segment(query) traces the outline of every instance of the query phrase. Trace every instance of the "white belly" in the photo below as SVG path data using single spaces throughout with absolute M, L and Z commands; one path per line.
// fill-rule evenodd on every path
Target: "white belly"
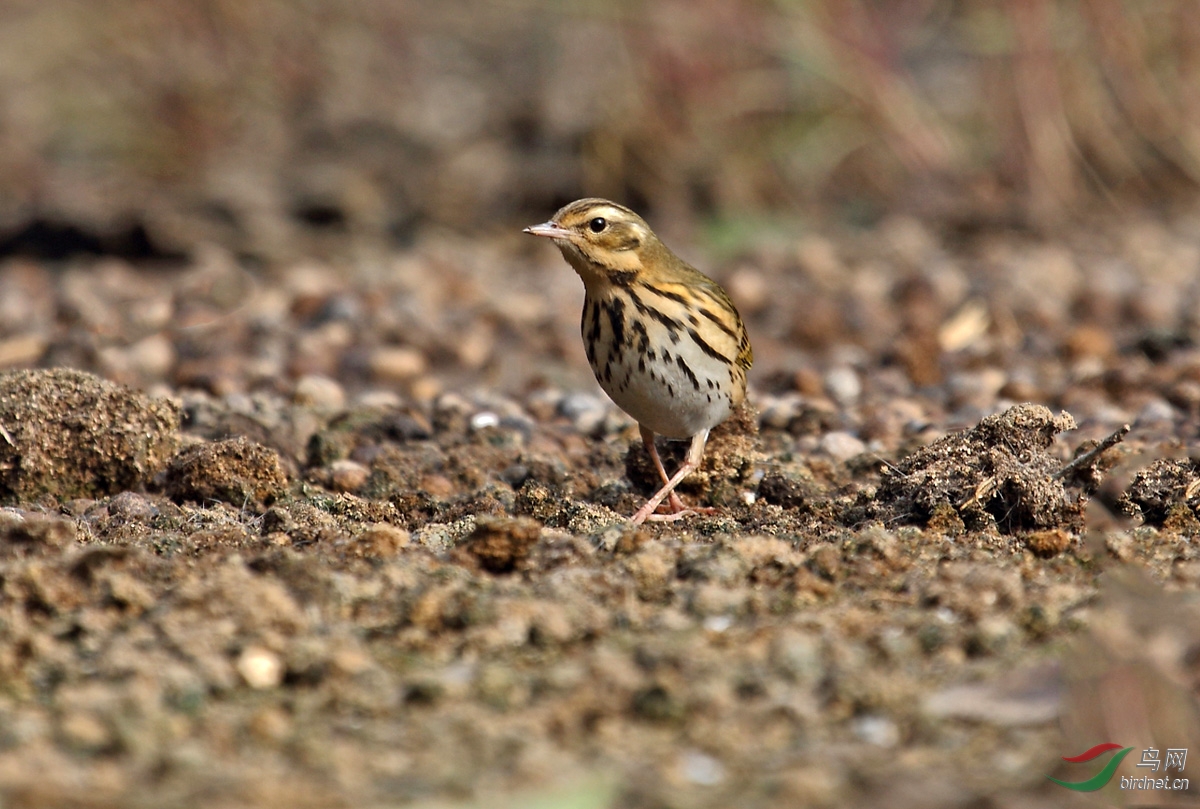
M 642 350 L 636 339 L 613 348 L 610 340 L 602 340 L 589 358 L 599 384 L 618 406 L 645 427 L 660 435 L 673 438 L 688 438 L 725 420 L 733 411 L 732 385 L 729 365 L 703 353 L 689 342 L 685 333 L 677 342 L 661 338 L 654 349 Z

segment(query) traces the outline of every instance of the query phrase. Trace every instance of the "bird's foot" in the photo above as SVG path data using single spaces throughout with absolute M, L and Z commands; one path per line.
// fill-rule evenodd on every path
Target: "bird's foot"
M 665 522 L 672 522 L 688 516 L 710 516 L 718 513 L 719 509 L 712 507 L 696 507 L 685 507 L 682 511 L 666 512 L 656 512 L 647 516 L 646 521 Z
M 672 491 L 667 503 L 658 506 L 655 510 L 651 511 L 649 502 L 631 518 L 631 523 L 637 525 L 643 522 L 674 522 L 688 516 L 694 516 L 711 515 L 717 513 L 718 509 L 710 507 L 688 506 Z
M 697 511 L 690 509 L 685 509 L 681 511 L 666 513 L 660 513 L 656 512 L 648 515 L 644 518 L 646 522 L 674 522 L 689 516 L 698 515 Z

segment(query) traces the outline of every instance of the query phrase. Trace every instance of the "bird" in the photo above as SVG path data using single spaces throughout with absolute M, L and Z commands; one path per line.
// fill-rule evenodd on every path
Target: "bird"
M 545 223 L 525 228 L 524 233 L 551 239 L 582 280 L 585 291 L 581 328 L 586 356 L 600 386 L 619 407 L 638 422 L 641 439 L 664 485 L 629 519 L 632 524 L 679 519 L 700 510 L 686 507 L 675 490 L 679 483 L 700 466 L 710 430 L 731 416 L 744 401 L 753 354 L 746 327 L 725 289 L 673 253 L 632 209 L 606 199 L 584 198 L 565 205 Z M 655 435 L 691 441 L 685 460 L 673 476 L 668 476 L 655 444 Z M 667 500 L 666 513 L 657 513 L 662 501 Z

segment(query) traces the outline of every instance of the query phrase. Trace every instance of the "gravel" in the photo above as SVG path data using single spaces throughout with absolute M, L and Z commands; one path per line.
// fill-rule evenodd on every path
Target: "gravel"
M 1047 240 L 1008 231 L 951 237 L 910 218 L 850 234 L 806 235 L 788 252 L 707 264 L 742 303 L 757 354 L 749 407 L 714 433 L 704 465 L 681 494 L 713 512 L 632 530 L 624 520 L 658 484 L 632 422 L 604 399 L 590 378 L 577 333 L 579 281 L 554 257 L 507 236 L 473 245 L 430 237 L 379 266 L 337 267 L 317 260 L 257 276 L 204 252 L 184 268 L 146 271 L 106 258 L 64 270 L 24 260 L 0 264 L 0 287 L 21 289 L 20 315 L 0 323 L 0 362 L 78 368 L 12 371 L 0 382 L 0 795 L 7 806 L 493 805 L 501 792 L 524 804 L 713 807 L 1060 805 L 1065 796 L 1044 774 L 1070 777 L 1060 759 L 1108 738 L 1200 748 L 1194 673 L 1200 564 L 1195 456 L 1200 381 L 1199 272 L 1174 267 L 1198 250 L 1187 218 L 1159 223 L 1153 252 L 1124 221 Z M 1068 467 L 1128 423 L 1130 433 Z M 662 443 L 669 466 L 685 447 Z

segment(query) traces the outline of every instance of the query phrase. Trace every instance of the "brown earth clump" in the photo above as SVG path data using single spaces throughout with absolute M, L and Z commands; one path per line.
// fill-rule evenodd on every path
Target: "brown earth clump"
M 195 445 L 181 452 L 172 459 L 166 474 L 165 494 L 176 502 L 190 501 L 200 503 L 222 501 L 240 507 L 248 503 L 269 504 L 287 488 L 287 478 L 276 451 L 241 438 Z
M 1057 475 L 1063 464 L 1047 452 L 1057 433 L 1077 427 L 1073 418 L 1065 411 L 1056 417 L 1043 405 L 1022 404 L 983 419 L 976 427 L 941 439 L 886 469 L 876 498 L 881 517 L 889 524 L 929 524 L 935 516 L 944 519 L 950 509 L 968 529 L 978 530 L 993 524 L 1004 534 L 1076 525 L 1080 517 L 1080 504 L 1071 500 Z
M 58 499 L 104 496 L 140 487 L 160 471 L 178 446 L 179 408 L 169 400 L 151 398 L 85 372 L 67 369 L 17 371 L 0 375 L 0 501 L 26 502 L 47 496 Z
M 541 533 L 541 526 L 537 521 L 527 518 L 483 517 L 478 520 L 476 528 L 463 544 L 463 549 L 473 557 L 483 569 L 493 573 L 509 573 L 519 569 L 528 558 Z
M 1200 464 L 1190 459 L 1160 459 L 1136 474 L 1133 481 L 1118 503 L 1120 509 L 1130 516 L 1141 516 L 1148 525 L 1159 527 L 1173 517 L 1178 520 L 1182 512 L 1190 512 L 1194 515 L 1200 514 Z

